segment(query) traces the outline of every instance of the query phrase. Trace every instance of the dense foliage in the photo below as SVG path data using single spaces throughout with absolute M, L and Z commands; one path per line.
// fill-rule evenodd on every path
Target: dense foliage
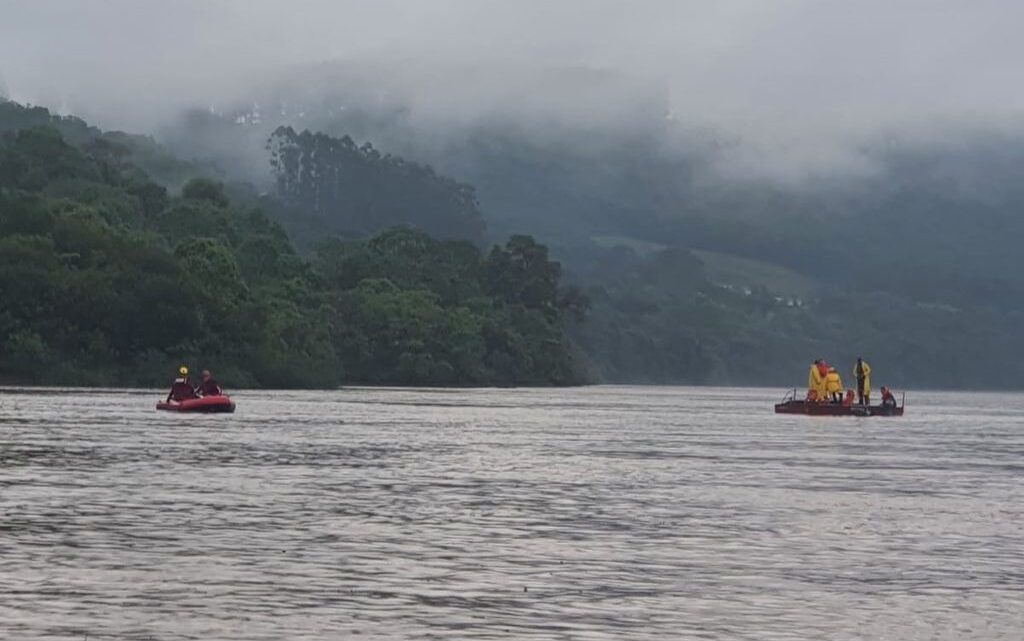
M 1020 313 L 916 303 L 886 292 L 853 294 L 845 290 L 815 290 L 808 299 L 777 295 L 763 286 L 752 289 L 725 287 L 715 282 L 702 261 L 687 250 L 669 249 L 642 255 L 623 247 L 600 250 L 589 248 L 581 255 L 569 256 L 580 280 L 603 283 L 586 289 L 593 306 L 585 323 L 572 328 L 571 335 L 587 356 L 589 369 L 596 378 L 661 383 L 682 381 L 701 384 L 800 385 L 810 359 L 822 357 L 837 365 L 845 381 L 857 356 L 866 356 L 874 368 L 878 383 L 908 387 L 1011 389 L 1024 368 L 1017 355 L 1024 353 L 1024 338 L 1018 330 L 1024 320 Z
M 378 68 L 354 75 L 327 65 L 266 84 L 223 117 L 205 116 L 201 131 L 186 122 L 173 136 L 178 150 L 213 150 L 223 170 L 253 176 L 254 157 L 246 152 L 284 123 L 340 137 L 347 134 L 429 164 L 475 187 L 492 238 L 526 230 L 544 240 L 565 267 L 565 278 L 585 288 L 594 304 L 586 323 L 570 331 L 595 380 L 614 382 L 800 383 L 806 362 L 820 356 L 843 363 L 863 351 L 884 381 L 919 387 L 1020 388 L 1024 372 L 1019 326 L 1024 309 L 1023 188 L 1017 177 L 1024 154 L 1024 140 L 1017 134 L 964 131 L 922 136 L 922 131 L 890 131 L 852 151 L 860 171 L 797 175 L 785 154 L 749 159 L 744 143 L 665 115 L 670 109 L 657 94 L 641 97 L 613 121 L 590 122 L 570 108 L 567 118 L 550 122 L 530 117 L 525 107 L 508 105 L 511 116 L 429 121 L 417 113 L 415 99 L 389 90 L 388 73 Z M 752 263 L 743 273 L 725 273 L 707 253 Z M 290 230 L 301 229 L 300 211 L 270 210 Z M 798 292 L 781 285 L 771 276 L 782 269 L 803 281 Z M 612 104 L 622 96 L 613 83 L 603 95 Z
M 4 209 L 23 208 L 26 196 L 46 200 L 47 217 L 89 204 L 117 238 L 168 254 L 176 272 L 203 272 L 197 261 L 214 266 L 226 292 L 238 285 L 225 255 L 235 258 L 243 293 L 216 314 L 201 307 L 185 342 L 156 348 L 154 361 L 177 354 L 215 355 L 253 384 L 327 384 L 331 381 L 472 383 L 565 382 L 580 378 L 612 382 L 799 384 L 808 361 L 821 356 L 844 366 L 863 353 L 881 381 L 902 386 L 1012 388 L 1024 381 L 1024 340 L 1019 330 L 1024 312 L 1023 190 L 1016 179 L 1024 141 L 971 137 L 952 147 L 883 145 L 863 150 L 874 172 L 795 185 L 715 176 L 718 144 L 680 136 L 672 121 L 655 119 L 614 131 L 536 127 L 482 121 L 457 132 L 419 130 L 399 104 L 384 112 L 373 99 L 356 109 L 350 95 L 338 110 L 312 97 L 303 104 L 290 100 L 260 114 L 194 112 L 169 140 L 185 157 L 217 162 L 215 169 L 177 160 L 147 138 L 97 130 L 74 118 L 54 117 L 44 110 L 0 104 L 0 131 L 52 127 L 101 173 L 69 182 L 59 175 L 80 170 L 58 153 L 22 178 L 26 184 L 4 191 Z M 544 255 L 554 280 L 518 278 L 531 253 L 503 245 L 508 256 L 480 253 L 473 245 L 483 234 L 483 212 L 491 240 L 523 230 L 541 234 L 564 267 L 564 274 Z M 0 323 L 19 353 L 82 354 L 60 345 L 65 336 L 85 335 L 77 330 L 44 332 L 31 322 L 11 323 L 11 311 L 1 308 Z M 353 141 L 346 132 L 424 160 L 460 181 Z M 202 295 L 204 277 L 173 294 L 213 306 L 224 303 Z M 195 174 L 225 175 L 226 187 L 200 180 L 172 198 L 150 179 L 175 193 Z M 399 222 L 443 240 L 437 242 L 408 229 L 365 240 Z M 398 238 L 416 259 L 396 259 L 391 248 Z M 66 237 L 45 232 L 17 232 L 58 244 Z M 214 336 L 218 350 L 194 342 L 197 336 Z M 290 121 L 329 135 L 278 127 Z M 40 251 L 37 238 L 11 252 Z M 276 350 L 266 336 L 276 336 L 290 347 Z M 213 327 L 237 313 L 239 325 Z M 67 366 L 90 377 L 100 369 Z M 733 270 L 735 260 L 749 261 L 748 269 Z M 591 301 L 585 324 L 576 320 Z M 249 318 L 262 319 L 244 333 Z M 263 239 L 249 233 L 264 226 Z M 318 331 L 303 333 L 302 321 Z
M 333 340 L 350 379 L 378 383 L 459 384 L 567 384 L 580 381 L 569 344 L 563 334 L 563 315 L 580 315 L 587 305 L 581 298 L 559 288 L 560 267 L 548 259 L 547 250 L 528 236 L 514 236 L 503 246 L 495 246 L 485 258 L 473 244 L 465 241 L 438 241 L 414 230 L 395 229 L 367 241 L 330 241 L 319 250 L 316 263 L 329 289 L 337 293 Z
M 473 188 L 435 173 L 432 168 L 379 152 L 368 143 L 359 146 L 348 136 L 337 138 L 308 131 L 297 133 L 290 127 L 279 127 L 271 136 L 268 145 L 279 197 L 294 209 L 314 213 L 321 229 L 351 237 L 361 237 L 397 225 L 413 225 L 437 237 L 480 240 L 484 227 Z
M 282 228 L 258 210 L 234 207 L 220 182 L 193 178 L 174 196 L 131 161 L 139 153 L 132 138 L 117 140 L 93 131 L 73 145 L 46 116 L 29 110 L 26 126 L 5 126 L 0 151 L 0 381 L 30 383 L 152 385 L 164 383 L 180 362 L 211 368 L 230 386 L 315 387 L 350 382 L 421 384 L 566 384 L 581 380 L 563 331 L 563 315 L 580 312 L 582 300 L 559 287 L 560 269 L 530 237 L 515 237 L 486 256 L 470 242 L 437 241 L 419 232 L 398 228 L 366 241 L 328 241 L 311 262 L 299 257 Z M 4 113 L 26 118 L 25 110 L 7 104 Z
M 0 135 L 34 127 L 45 127 L 54 129 L 70 144 L 102 157 L 114 155 L 120 163 L 129 163 L 144 171 L 151 179 L 167 187 L 178 189 L 192 178 L 202 176 L 213 176 L 221 173 L 213 165 L 206 163 L 186 162 L 168 153 L 150 137 L 116 131 L 103 131 L 74 116 L 59 116 L 42 107 L 25 106 L 0 98 Z

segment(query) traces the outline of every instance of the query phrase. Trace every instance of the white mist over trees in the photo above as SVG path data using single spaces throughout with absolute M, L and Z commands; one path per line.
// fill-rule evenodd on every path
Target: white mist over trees
M 508 2 L 493 0 L 436 0 L 432 2 L 303 0 L 287 4 L 247 0 L 155 2 L 116 0 L 97 4 L 55 0 L 0 0 L 0 50 L 13 99 L 68 109 L 102 126 L 149 130 L 186 108 L 223 104 L 294 65 L 340 60 L 371 66 L 380 62 L 412 68 L 402 84 L 415 98 L 412 108 L 445 111 L 463 118 L 503 112 L 527 122 L 616 110 L 615 99 L 605 94 L 597 104 L 586 93 L 572 104 L 546 102 L 552 83 L 539 81 L 531 90 L 515 76 L 543 79 L 547 70 L 569 67 L 607 70 L 663 86 L 674 118 L 742 142 L 735 161 L 744 169 L 787 166 L 781 175 L 851 166 L 862 136 L 885 129 L 930 122 L 974 126 L 981 122 L 1015 124 L 1024 95 L 1017 68 L 1023 46 L 1016 34 L 1024 6 L 985 0 L 967 5 L 947 0 L 897 3 L 796 0 L 768 3 L 745 0 L 714 2 L 577 0 Z

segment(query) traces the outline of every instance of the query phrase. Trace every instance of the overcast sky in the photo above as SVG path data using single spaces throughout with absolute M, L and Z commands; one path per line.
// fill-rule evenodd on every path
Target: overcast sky
M 230 87 L 243 86 L 279 67 L 298 63 L 333 60 L 417 60 L 423 63 L 477 63 L 521 67 L 524 73 L 544 67 L 578 65 L 619 70 L 664 83 L 676 117 L 755 135 L 768 142 L 823 134 L 841 138 L 875 128 L 920 122 L 1014 123 L 1024 111 L 1024 40 L 1018 32 L 1024 21 L 1024 3 L 1007 0 L 627 0 L 91 0 L 0 0 L 0 84 L 13 98 L 59 108 L 69 103 L 93 113 L 154 115 L 183 105 L 208 104 Z M 481 106 L 500 81 L 477 83 Z M 144 118 L 130 124 L 144 127 Z

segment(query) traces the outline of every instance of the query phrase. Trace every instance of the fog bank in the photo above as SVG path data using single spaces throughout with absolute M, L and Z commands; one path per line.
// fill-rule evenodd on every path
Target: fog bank
M 382 101 L 399 95 L 411 123 L 443 123 L 457 127 L 493 118 L 525 122 L 572 123 L 608 128 L 630 125 L 638 118 L 667 118 L 726 141 L 723 171 L 758 172 L 785 177 L 812 171 L 869 172 L 856 148 L 865 138 L 891 129 L 943 135 L 958 128 L 1019 127 L 1024 98 L 1019 65 L 1024 46 L 1016 31 L 1024 16 L 1024 5 L 986 0 L 968 3 L 941 0 L 908 2 L 811 0 L 689 2 L 584 0 L 502 2 L 494 0 L 435 0 L 428 2 L 337 0 L 302 0 L 290 3 L 250 0 L 109 0 L 98 4 L 63 0 L 0 0 L 0 89 L 15 99 L 82 115 L 104 126 L 153 132 L 188 107 L 225 109 L 259 94 L 260 88 L 320 63 L 337 63 L 366 70 L 367 91 L 380 91 Z M 578 74 L 590 74 L 587 86 L 575 84 Z

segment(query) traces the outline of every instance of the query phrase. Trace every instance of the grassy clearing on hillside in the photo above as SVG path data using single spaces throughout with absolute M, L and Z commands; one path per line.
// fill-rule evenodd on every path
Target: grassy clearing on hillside
M 663 244 L 622 236 L 592 236 L 590 240 L 600 247 L 610 248 L 615 247 L 625 247 L 634 251 L 637 255 L 644 256 L 665 250 L 668 246 Z
M 709 279 L 716 284 L 751 288 L 761 285 L 773 293 L 780 296 L 800 298 L 806 300 L 812 291 L 820 286 L 819 282 L 785 267 L 761 261 L 743 258 L 732 255 L 702 250 L 693 250 L 694 254 L 704 263 Z
M 729 254 L 702 250 L 689 250 L 704 263 L 709 280 L 716 284 L 741 289 L 763 286 L 776 295 L 806 300 L 812 291 L 821 286 L 819 282 L 788 268 L 762 261 L 744 258 Z M 603 247 L 627 247 L 641 256 L 647 256 L 665 250 L 668 245 L 622 236 L 594 236 L 590 239 L 597 245 Z

